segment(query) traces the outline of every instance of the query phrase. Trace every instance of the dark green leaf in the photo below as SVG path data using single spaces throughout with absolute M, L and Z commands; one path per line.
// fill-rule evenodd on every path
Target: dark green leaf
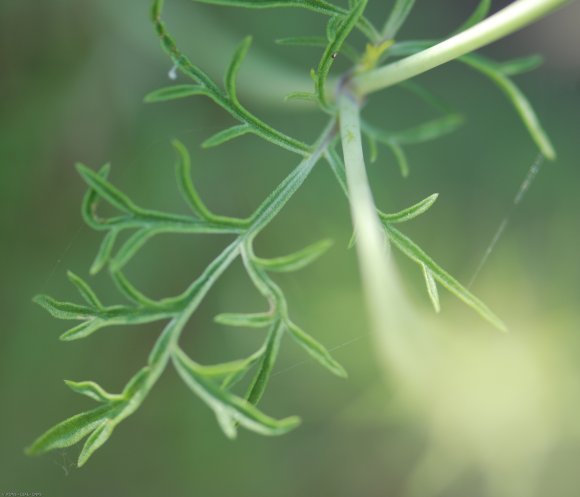
M 96 191 L 100 196 L 108 201 L 111 205 L 124 212 L 134 212 L 139 209 L 132 203 L 128 197 L 119 190 L 112 186 L 109 182 L 105 180 L 102 174 L 93 171 L 80 163 L 76 165 L 79 173 L 90 187 Z
M 186 147 L 179 140 L 173 140 L 172 143 L 178 155 L 178 159 L 176 166 L 176 173 L 179 189 L 182 196 L 194 213 L 201 218 L 206 219 L 210 218 L 212 215 L 201 199 L 193 183 L 191 176 L 191 162 L 189 153 Z
M 181 85 L 175 85 L 161 88 L 153 91 L 146 95 L 144 99 L 145 103 L 150 103 L 163 102 L 172 100 L 185 98 L 198 95 L 211 96 L 207 89 L 200 85 L 183 84 Z
M 234 54 L 227 71 L 225 79 L 225 84 L 226 90 L 234 106 L 239 107 L 239 103 L 236 91 L 236 81 L 240 66 L 244 59 L 249 49 L 252 42 L 252 36 L 247 36 L 239 45 Z
M 390 223 L 399 223 L 411 220 L 426 212 L 434 203 L 438 199 L 438 194 L 433 194 L 412 206 L 392 214 L 379 213 L 379 217 L 383 220 Z
M 251 132 L 251 127 L 246 124 L 241 124 L 228 128 L 217 133 L 213 135 L 202 143 L 202 148 L 209 148 L 217 146 L 241 136 L 242 136 Z
M 334 60 L 334 54 L 339 53 L 344 42 L 361 17 L 367 4 L 367 0 L 359 0 L 356 6 L 344 17 L 336 28 L 335 37 L 328 44 L 319 63 L 315 83 L 316 92 L 321 105 L 324 109 L 329 109 L 329 105 L 327 101 L 325 85 L 330 69 Z
M 257 371 L 247 392 L 245 397 L 252 405 L 257 405 L 261 398 L 264 392 L 271 375 L 279 350 L 281 340 L 284 330 L 284 325 L 278 319 L 271 327 L 265 343 L 263 355 L 261 356 Z

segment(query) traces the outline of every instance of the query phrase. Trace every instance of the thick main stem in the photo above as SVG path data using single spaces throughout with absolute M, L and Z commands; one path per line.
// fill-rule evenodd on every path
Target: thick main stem
M 340 127 L 351 213 L 355 230 L 358 258 L 369 312 L 372 322 L 373 328 L 380 332 L 385 332 L 386 325 L 391 319 L 387 305 L 396 290 L 394 282 L 395 273 L 390 257 L 388 243 L 379 220 L 365 169 L 361 138 L 359 107 L 353 96 L 344 91 L 339 98 Z
M 378 355 L 384 365 L 408 384 L 415 384 L 424 380 L 423 374 L 430 357 L 426 351 L 430 339 L 424 335 L 420 316 L 411 309 L 401 284 L 389 250 L 389 243 L 377 213 L 365 168 L 362 145 L 359 106 L 354 96 L 344 89 L 338 100 L 340 127 L 349 201 L 355 230 L 357 252 L 363 287 Z
M 377 69 L 357 76 L 353 80 L 353 85 L 358 95 L 365 95 L 393 85 L 413 77 L 482 47 L 514 32 L 537 20 L 553 10 L 574 0 L 518 0 L 500 11 L 472 27 L 428 49 Z

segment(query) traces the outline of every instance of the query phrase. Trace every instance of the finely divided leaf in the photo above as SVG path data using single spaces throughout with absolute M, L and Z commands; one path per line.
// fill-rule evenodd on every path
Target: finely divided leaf
M 66 385 L 75 392 L 89 397 L 99 402 L 105 402 L 105 403 L 121 399 L 122 397 L 118 395 L 106 392 L 101 386 L 94 382 L 90 381 L 75 382 L 68 380 L 64 380 Z
M 97 274 L 107 263 L 110 259 L 115 242 L 118 234 L 118 230 L 112 229 L 107 232 L 102 241 L 95 259 L 90 268 L 90 274 L 93 275 Z
M 104 405 L 92 410 L 74 416 L 58 424 L 50 429 L 38 438 L 30 447 L 26 449 L 27 454 L 40 454 L 54 449 L 68 447 L 78 442 L 90 433 L 108 417 L 112 409 L 111 405 Z
M 512 103 L 536 144 L 544 156 L 552 161 L 556 158 L 556 154 L 549 138 L 541 125 L 537 116 L 530 103 L 518 87 L 507 77 L 495 67 L 494 63 L 480 56 L 474 55 L 461 56 L 460 60 L 470 66 L 487 76 L 501 89 Z
M 47 295 L 38 295 L 33 298 L 33 302 L 39 305 L 45 309 L 55 318 L 69 320 L 82 320 L 90 318 L 94 316 L 95 312 L 93 308 L 72 303 L 59 301 Z
M 263 355 L 265 349 L 261 348 L 255 353 L 246 358 L 217 364 L 207 365 L 203 365 L 191 362 L 191 366 L 195 369 L 196 373 L 209 379 L 220 380 L 226 380 L 231 381 L 231 377 L 237 377 L 240 373 L 244 373 L 255 364 L 258 359 Z
M 105 321 L 98 318 L 94 318 L 86 321 L 72 328 L 60 335 L 59 339 L 62 341 L 72 341 L 87 337 L 102 328 L 109 324 Z
M 311 245 L 299 251 L 282 257 L 265 259 L 257 257 L 253 260 L 261 267 L 268 271 L 281 272 L 289 272 L 299 270 L 313 262 L 325 253 L 333 244 L 332 240 L 325 239 Z
M 343 10 L 336 6 L 324 0 L 194 0 L 198 2 L 219 5 L 259 9 L 264 8 L 287 7 L 299 7 L 315 11 L 329 15 L 333 15 L 343 13 Z
M 356 25 L 358 21 L 361 17 L 367 4 L 367 0 L 359 0 L 358 4 L 342 19 L 336 29 L 335 36 L 328 44 L 322 57 L 316 74 L 315 85 L 316 90 L 321 106 L 328 110 L 329 106 L 326 96 L 325 84 L 332 64 L 334 60 L 333 54 L 340 52 L 343 43 Z
M 252 42 L 252 36 L 247 36 L 239 45 L 234 54 L 227 71 L 225 78 L 225 84 L 226 90 L 235 107 L 239 107 L 239 103 L 236 92 L 236 80 L 239 69 L 249 49 Z
M 473 309 L 497 328 L 502 331 L 507 331 L 506 325 L 480 300 L 470 292 L 454 278 L 437 264 L 418 246 L 411 240 L 396 229 L 387 222 L 382 222 L 392 243 L 400 249 L 405 255 L 419 264 L 425 265 L 435 279 L 457 297 Z
M 137 211 L 138 209 L 126 195 L 116 188 L 111 185 L 102 175 L 79 163 L 77 166 L 78 173 L 82 176 L 86 183 L 113 206 L 122 211 L 128 213 Z
M 438 194 L 435 193 L 413 205 L 396 213 L 388 214 L 380 212 L 379 216 L 381 219 L 390 223 L 399 223 L 411 220 L 426 212 L 434 203 L 438 199 Z
M 273 323 L 274 317 L 271 313 L 223 313 L 215 316 L 214 321 L 219 324 L 235 327 L 262 328 L 269 326 Z
M 246 394 L 247 401 L 254 405 L 257 405 L 265 390 L 274 366 L 279 350 L 281 340 L 284 330 L 284 326 L 278 319 L 271 327 L 267 338 L 265 342 L 263 354 L 260 359 L 258 369 Z
M 251 127 L 246 124 L 241 124 L 228 128 L 217 133 L 213 135 L 202 143 L 202 148 L 209 148 L 217 146 L 236 138 L 242 136 L 251 132 Z
M 249 430 L 265 435 L 281 435 L 296 427 L 299 423 L 299 418 L 293 417 L 277 420 L 264 414 L 247 401 L 220 388 L 197 371 L 194 363 L 179 348 L 173 355 L 173 362 L 178 373 L 187 385 L 210 407 L 217 413 L 222 420 L 225 415 Z M 230 429 L 226 434 L 231 437 L 235 435 L 235 431 L 230 430 L 233 425 L 230 425 Z
M 144 99 L 145 103 L 153 103 L 185 98 L 198 95 L 210 96 L 210 93 L 202 86 L 198 84 L 193 85 L 189 84 L 184 84 L 180 85 L 175 85 L 161 88 L 153 91 L 146 95 Z
M 309 335 L 292 322 L 287 322 L 288 329 L 291 335 L 301 347 L 305 349 L 307 353 L 323 366 L 336 375 L 344 378 L 348 376 L 344 368 L 331 356 L 329 352 L 324 346 Z
M 104 444 L 111 436 L 115 425 L 112 420 L 105 420 L 89 437 L 85 443 L 79 456 L 77 464 L 79 468 L 83 466 L 94 452 Z
M 67 275 L 70 281 L 74 284 L 81 295 L 89 305 L 97 309 L 102 309 L 102 305 L 100 301 L 94 292 L 86 282 L 78 276 L 72 272 L 68 270 Z
M 178 160 L 176 164 L 176 176 L 179 189 L 182 196 L 193 212 L 200 218 L 206 219 L 213 216 L 201 199 L 193 183 L 191 176 L 191 162 L 189 152 L 182 142 L 173 139 L 172 143 L 178 155 Z

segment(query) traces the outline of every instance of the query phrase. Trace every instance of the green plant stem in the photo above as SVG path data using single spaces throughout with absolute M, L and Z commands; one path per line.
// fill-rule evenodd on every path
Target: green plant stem
M 378 215 L 366 173 L 362 147 L 359 105 L 352 95 L 345 91 L 339 97 L 339 112 L 346 179 L 347 193 L 356 234 L 356 246 L 368 314 L 371 321 L 372 336 L 376 344 L 376 351 L 382 365 L 387 368 L 390 374 L 397 374 L 402 379 L 410 384 L 424 381 L 424 372 L 430 362 L 429 337 L 425 335 L 420 317 L 411 307 L 401 284 L 389 250 L 389 243 Z M 340 178 L 340 171 L 335 170 L 336 175 Z
M 500 11 L 472 27 L 428 49 L 377 69 L 355 76 L 352 82 L 355 93 L 360 96 L 368 94 L 404 81 L 475 50 L 506 36 L 539 19 L 551 11 L 574 0 L 518 0 Z
M 379 219 L 365 169 L 361 136 L 361 129 L 358 103 L 352 95 L 345 91 L 340 94 L 338 102 L 340 121 L 340 127 L 350 206 L 356 237 L 356 244 L 360 269 L 369 313 L 373 327 L 379 333 L 383 333 L 387 324 L 390 320 L 388 303 L 393 301 L 393 295 L 399 292 L 395 280 L 395 272 L 388 252 L 389 246 Z

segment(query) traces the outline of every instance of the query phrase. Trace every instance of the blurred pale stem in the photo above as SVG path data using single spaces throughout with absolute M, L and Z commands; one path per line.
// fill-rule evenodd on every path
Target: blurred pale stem
M 396 374 L 406 387 L 415 387 L 424 383 L 431 359 L 431 339 L 422 332 L 423 325 L 421 316 L 410 305 L 404 291 L 390 253 L 389 243 L 379 219 L 369 184 L 364 162 L 358 101 L 349 93 L 343 90 L 338 99 L 340 126 L 350 208 L 356 235 L 356 246 L 363 287 L 377 352 L 382 365 L 392 373 Z
M 357 95 L 365 95 L 396 84 L 406 80 L 482 47 L 508 35 L 541 18 L 551 11 L 574 0 L 518 0 L 500 11 L 472 27 L 434 46 L 423 51 L 369 72 L 356 76 L 353 81 Z

